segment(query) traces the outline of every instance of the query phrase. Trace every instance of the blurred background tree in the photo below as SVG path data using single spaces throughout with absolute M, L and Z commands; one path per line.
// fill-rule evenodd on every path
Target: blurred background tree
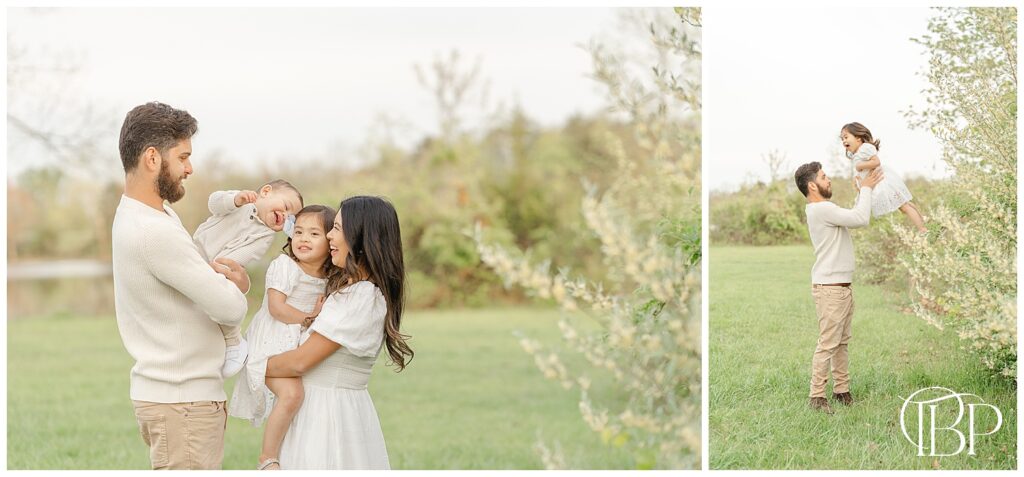
M 701 162 L 700 109 L 700 9 L 680 8 L 675 13 L 642 11 L 625 19 L 627 26 L 649 32 L 648 58 L 598 40 L 589 44 L 596 80 L 607 89 L 612 110 L 625 116 L 632 136 L 625 139 L 609 130 L 604 137 L 615 160 L 613 180 L 602 186 L 588 184 L 580 207 L 587 226 L 586 235 L 599 239 L 603 273 L 590 275 L 538 245 L 502 245 L 484 237 L 484 228 L 479 226 L 475 235 L 483 261 L 511 285 L 516 285 L 541 300 L 554 300 L 565 313 L 559 323 L 567 350 L 550 349 L 527 335 L 520 342 L 546 377 L 580 393 L 579 405 L 583 420 L 610 447 L 628 449 L 638 469 L 699 469 L 701 448 L 701 368 L 700 333 L 701 245 L 700 166 Z M 560 451 L 560 444 L 541 441 L 536 446 L 548 469 L 575 467 Z M 592 393 L 594 382 L 609 383 L 614 392 Z M 582 368 L 571 365 L 582 357 L 587 362 Z M 642 61 L 651 61 L 646 68 L 633 68 Z
M 119 193 L 109 182 L 118 177 L 117 170 L 96 158 L 110 155 L 101 152 L 116 122 L 109 113 L 82 100 L 76 88 L 81 74 L 81 59 L 72 52 L 56 52 L 43 48 L 22 45 L 8 33 L 7 52 L 8 105 L 7 110 L 8 168 L 17 170 L 13 180 L 8 176 L 8 260 L 13 261 L 36 258 L 109 257 L 109 232 Z M 28 118 L 48 118 L 45 122 Z M 45 15 L 44 11 L 35 11 L 39 15 Z
M 504 289 L 498 276 L 482 265 L 474 242 L 464 234 L 475 222 L 486 224 L 495 243 L 530 249 L 553 258 L 555 267 L 567 266 L 601 279 L 603 269 L 599 240 L 589 233 L 580 209 L 586 190 L 581 179 L 602 189 L 615 181 L 617 156 L 643 157 L 644 135 L 636 135 L 625 113 L 576 114 L 560 124 L 543 125 L 531 117 L 529 108 L 511 97 L 492 100 L 484 61 L 453 50 L 438 54 L 411 69 L 437 112 L 436 132 L 415 131 L 420 139 L 404 146 L 395 138 L 414 129 L 400 116 L 381 114 L 357 153 L 340 151 L 324 159 L 296 158 L 240 168 L 225 151 L 203 151 L 200 172 L 189 178 L 187 196 L 174 207 L 188 230 L 194 230 L 208 215 L 205 198 L 214 190 L 253 188 L 280 176 L 300 187 L 307 202 L 336 206 L 342 198 L 355 194 L 384 195 L 393 201 L 401 217 L 409 279 L 409 305 L 414 308 L 456 307 L 525 302 L 523 292 Z M 124 111 L 106 111 L 76 93 L 81 61 L 72 53 L 30 51 L 8 37 L 9 72 L 8 158 L 13 174 L 8 177 L 8 258 L 12 265 L 61 259 L 82 259 L 109 264 L 110 226 L 124 183 L 115 141 Z M 43 304 L 67 308 L 74 297 L 38 294 L 56 288 L 47 286 L 26 295 L 16 292 L 9 308 L 13 316 L 47 312 Z M 255 282 L 259 282 L 273 253 L 249 269 Z M 663 77 L 667 84 L 688 93 L 687 76 Z M 45 123 L 33 124 L 29 117 L 50 117 Z M 249 297 L 255 307 L 262 298 L 257 292 Z M 620 141 L 612 149 L 609 134 Z M 609 94 L 626 94 L 616 87 Z M 285 241 L 279 236 L 275 251 Z

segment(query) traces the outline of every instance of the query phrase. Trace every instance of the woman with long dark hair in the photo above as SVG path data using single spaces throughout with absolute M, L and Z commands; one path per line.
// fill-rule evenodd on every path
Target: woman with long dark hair
M 327 235 L 332 263 L 342 270 L 328 279 L 326 300 L 319 315 L 313 321 L 304 342 L 296 349 L 271 357 L 267 363 L 266 377 L 302 377 L 305 398 L 287 433 L 280 452 L 281 469 L 389 469 L 387 453 L 377 414 L 367 390 L 371 369 L 382 348 L 386 347 L 391 361 L 400 372 L 414 355 L 399 330 L 404 306 L 404 266 L 400 231 L 397 213 L 390 203 L 378 197 L 357 196 L 342 201 L 332 229 Z

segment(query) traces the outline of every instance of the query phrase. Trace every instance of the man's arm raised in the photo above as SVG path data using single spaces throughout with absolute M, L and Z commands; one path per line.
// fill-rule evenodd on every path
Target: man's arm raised
M 851 228 L 858 228 L 868 225 L 870 221 L 871 207 L 871 197 L 873 189 L 884 177 L 881 169 L 876 169 L 860 182 L 860 193 L 856 205 L 851 209 L 846 209 L 836 206 L 831 207 L 824 216 L 825 222 L 831 225 L 840 226 Z

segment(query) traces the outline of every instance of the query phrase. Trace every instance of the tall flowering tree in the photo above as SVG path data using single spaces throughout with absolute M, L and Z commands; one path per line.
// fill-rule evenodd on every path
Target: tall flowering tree
M 1017 108 L 1017 24 L 1015 8 L 940 8 L 929 24 L 929 34 L 916 41 L 926 48 L 930 58 L 927 76 L 932 86 L 927 90 L 928 108 L 910 114 L 914 125 L 928 128 L 943 142 L 945 162 L 955 171 L 948 200 L 934 208 L 930 218 L 932 234 L 921 236 L 902 226 L 897 230 L 906 252 L 900 262 L 909 272 L 921 299 L 914 309 L 921 318 L 940 329 L 950 328 L 956 331 L 967 348 L 976 353 L 987 367 L 1002 375 L 1016 379 L 1016 326 Z
M 565 349 L 548 349 L 530 337 L 521 337 L 522 349 L 531 354 L 544 377 L 560 382 L 565 389 L 579 391 L 579 407 L 583 420 L 607 445 L 630 450 L 636 468 L 700 468 L 701 430 L 700 106 L 700 9 L 681 8 L 667 11 L 643 11 L 632 18 L 642 18 L 653 65 L 639 69 L 601 43 L 590 45 L 595 79 L 606 87 L 613 107 L 631 124 L 633 135 L 629 144 L 609 135 L 606 148 L 617 160 L 617 180 L 603 191 L 589 184 L 582 206 L 585 222 L 601 243 L 607 279 L 602 284 L 564 269 L 551 271 L 551 260 L 533 261 L 529 251 L 512 250 L 487 243 L 478 225 L 475 236 L 481 259 L 510 285 L 520 286 L 538 298 L 553 300 L 564 312 L 558 324 L 564 339 Z M 541 441 L 537 449 L 548 468 L 566 467 L 565 457 Z M 613 382 L 617 397 L 607 397 L 591 388 L 600 373 Z M 574 371 L 563 357 L 568 353 L 581 356 L 589 366 Z

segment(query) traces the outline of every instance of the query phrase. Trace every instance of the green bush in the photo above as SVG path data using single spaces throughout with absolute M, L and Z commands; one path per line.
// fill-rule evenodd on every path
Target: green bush
M 872 217 L 869 227 L 852 230 L 855 247 L 858 280 L 874 284 L 885 284 L 892 289 L 904 291 L 908 290 L 908 272 L 900 265 L 900 260 L 908 256 L 910 250 L 901 240 L 897 229 L 910 225 L 909 220 L 899 210 L 882 217 Z M 956 193 L 951 190 L 948 180 L 931 181 L 921 178 L 912 178 L 904 180 L 913 196 L 913 201 L 927 221 L 932 210 L 942 202 L 948 202 L 956 199 Z
M 776 181 L 769 184 L 759 183 L 743 186 L 739 191 L 727 194 L 717 193 L 710 196 L 710 215 L 711 229 L 709 235 L 713 243 L 722 243 L 760 245 L 803 243 L 808 240 L 803 211 L 805 200 L 799 192 L 792 190 L 782 181 Z
M 913 305 L 918 316 L 940 329 L 950 328 L 958 334 L 965 348 L 974 353 L 991 371 L 1016 381 L 1017 361 L 1016 283 L 1017 279 L 1017 83 L 1016 8 L 941 8 L 929 23 L 929 34 L 918 41 L 930 56 L 927 74 L 931 87 L 927 92 L 928 108 L 910 115 L 918 126 L 930 128 L 943 145 L 945 162 L 955 171 L 948 198 L 935 205 L 930 215 L 929 234 L 923 237 L 900 225 L 895 229 L 907 253 L 898 260 L 914 280 L 914 291 L 922 297 Z

